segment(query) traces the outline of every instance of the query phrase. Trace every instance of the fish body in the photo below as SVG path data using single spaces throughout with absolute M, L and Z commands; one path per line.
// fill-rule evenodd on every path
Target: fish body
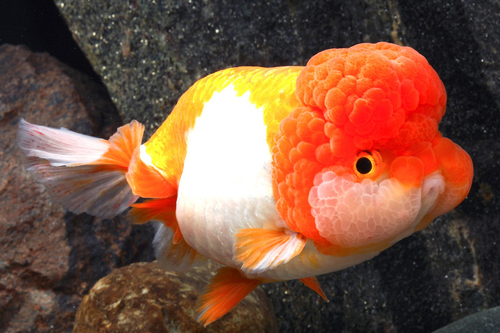
M 314 276 L 347 268 L 371 258 L 400 240 L 425 227 L 436 217 L 456 207 L 468 195 L 474 169 L 469 154 L 438 132 L 438 125 L 445 112 L 446 92 L 437 74 L 422 56 L 410 48 L 385 43 L 357 45 L 351 48 L 326 50 L 313 57 L 305 67 L 293 66 L 272 68 L 246 67 L 231 68 L 214 73 L 196 82 L 180 99 L 171 114 L 147 142 L 141 145 L 143 126 L 134 121 L 122 127 L 109 141 L 87 137 L 65 130 L 55 130 L 21 121 L 18 142 L 27 157 L 27 166 L 37 180 L 45 184 L 53 197 L 75 213 L 85 212 L 102 217 L 112 217 L 131 206 L 130 214 L 137 224 L 153 220 L 161 221 L 154 241 L 158 259 L 169 269 L 185 269 L 206 257 L 223 265 L 201 300 L 199 320 L 206 325 L 225 314 L 259 284 L 297 278 L 326 298 Z M 135 203 L 139 197 L 146 198 L 145 202 Z

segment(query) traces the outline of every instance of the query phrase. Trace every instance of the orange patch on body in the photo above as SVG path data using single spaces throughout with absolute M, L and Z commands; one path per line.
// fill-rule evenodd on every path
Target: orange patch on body
M 439 199 L 435 206 L 422 220 L 417 226 L 415 230 L 421 230 L 431 223 L 434 218 L 449 211 L 454 208 L 464 200 L 468 194 L 473 180 L 473 165 L 470 156 L 459 146 L 447 138 L 440 137 L 434 141 L 433 151 L 441 172 L 445 180 L 446 186 L 446 191 Z
M 412 156 L 400 156 L 395 159 L 391 164 L 390 174 L 390 178 L 394 178 L 398 180 L 400 184 L 410 187 L 421 187 L 423 179 L 424 173 L 424 165 L 422 161 L 416 157 Z

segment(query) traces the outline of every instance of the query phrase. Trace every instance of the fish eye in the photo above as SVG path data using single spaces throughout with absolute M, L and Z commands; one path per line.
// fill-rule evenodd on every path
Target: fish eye
M 372 171 L 373 167 L 373 163 L 372 160 L 367 157 L 363 156 L 356 161 L 356 162 L 355 166 L 356 170 L 359 174 L 363 175 L 367 174 Z

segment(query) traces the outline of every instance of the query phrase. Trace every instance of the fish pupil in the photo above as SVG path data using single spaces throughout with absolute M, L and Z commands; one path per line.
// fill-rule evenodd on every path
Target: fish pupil
M 358 159 L 356 163 L 356 168 L 359 174 L 365 174 L 369 173 L 372 169 L 373 168 L 371 160 L 366 157 L 362 157 Z

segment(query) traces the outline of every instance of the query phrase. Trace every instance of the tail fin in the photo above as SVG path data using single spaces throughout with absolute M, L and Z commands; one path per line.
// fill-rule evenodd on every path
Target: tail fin
M 61 204 L 67 209 L 75 213 L 87 213 L 102 218 L 110 218 L 116 216 L 137 200 L 138 196 L 134 194 L 126 179 L 126 174 L 134 152 L 141 144 L 144 129 L 143 125 L 135 121 L 123 126 L 108 140 L 96 138 L 73 132 L 64 128 L 57 129 L 31 124 L 21 118 L 17 139 L 18 145 L 25 156 L 27 168 L 37 181 L 44 185 L 53 199 Z

